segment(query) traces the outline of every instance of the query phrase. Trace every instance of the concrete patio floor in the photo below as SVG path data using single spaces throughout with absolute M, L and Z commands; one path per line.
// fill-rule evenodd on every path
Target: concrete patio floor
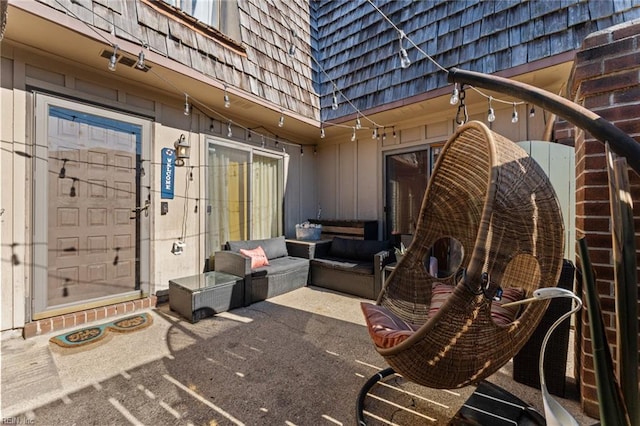
M 118 334 L 80 349 L 63 349 L 47 341 L 54 334 L 25 339 L 3 335 L 1 355 L 1 418 L 12 423 L 51 425 L 113 424 L 250 425 L 356 425 L 355 405 L 358 392 L 369 377 L 387 366 L 370 342 L 359 305 L 360 299 L 311 287 L 307 287 L 274 298 L 191 324 L 163 304 L 150 311 L 154 321 L 150 327 L 130 333 Z M 394 377 L 365 399 L 367 424 L 446 424 L 473 392 L 474 387 L 448 391 L 429 389 L 405 382 L 401 377 Z M 489 379 L 543 413 L 540 391 L 512 380 L 510 363 Z M 572 399 L 556 398 L 584 426 L 598 422 L 582 414 L 579 403 Z

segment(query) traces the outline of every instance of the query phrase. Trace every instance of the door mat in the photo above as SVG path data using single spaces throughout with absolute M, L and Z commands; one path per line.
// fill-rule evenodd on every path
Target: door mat
M 80 347 L 92 343 L 100 341 L 106 337 L 111 332 L 122 333 L 140 330 L 151 325 L 153 321 L 152 316 L 146 313 L 139 314 L 123 318 L 107 323 L 95 326 L 88 327 L 70 332 L 50 338 L 50 342 L 54 343 L 59 346 L 66 348 Z

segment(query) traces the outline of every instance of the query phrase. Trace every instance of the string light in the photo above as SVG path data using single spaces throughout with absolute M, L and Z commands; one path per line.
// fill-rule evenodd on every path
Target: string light
M 284 116 L 281 111 L 280 119 L 279 117 L 278 127 L 283 127 L 284 125 Z
M 402 41 L 405 37 L 405 33 L 403 31 L 399 31 L 399 43 L 400 47 L 399 51 L 400 63 L 401 68 L 405 69 L 409 67 L 411 65 L 411 61 L 408 56 L 406 49 L 404 49 Z
M 456 83 L 454 83 L 454 87 L 450 98 L 450 104 L 452 105 L 456 105 L 459 101 L 459 93 L 458 84 Z
M 248 129 L 247 132 L 247 140 L 251 141 L 252 137 L 252 133 L 250 129 Z
M 113 49 L 114 49 L 109 61 L 108 65 L 108 69 L 113 72 L 116 70 L 117 57 L 118 45 L 116 44 L 117 45 L 113 45 Z
M 223 95 L 224 106 L 225 108 L 229 108 L 230 106 L 230 98 L 227 92 L 227 87 L 225 84 L 224 89 L 224 97 Z
M 75 185 L 78 180 L 77 178 L 72 178 L 72 187 L 71 185 L 69 196 L 72 197 L 76 197 L 76 189 Z
M 511 122 L 515 124 L 516 123 L 518 122 L 518 113 L 516 107 L 516 103 L 513 103 L 513 110 L 512 115 Z
M 536 107 L 532 106 L 529 112 L 529 117 L 533 118 L 534 116 L 535 118 L 535 108 Z
M 377 128 L 374 128 L 372 134 L 372 139 L 376 139 L 378 136 L 378 132 Z
M 321 126 L 320 133 L 320 138 L 323 139 L 324 139 L 326 135 L 325 132 L 324 126 Z
M 338 102 L 336 94 L 334 89 L 332 100 L 332 110 L 337 110 L 338 108 Z
M 185 93 L 185 99 L 184 114 L 185 116 L 189 116 L 190 114 L 190 109 L 189 98 L 188 94 Z
M 493 110 L 492 103 L 492 97 L 489 97 L 488 100 L 489 107 L 488 110 L 488 114 L 487 119 L 489 123 L 494 122 L 496 118 L 494 108 Z
M 59 178 L 63 179 L 64 178 L 66 177 L 66 170 L 65 166 L 68 159 L 63 159 L 63 164 L 59 172 Z
M 386 16 L 371 0 L 366 1 L 388 21 L 399 34 L 400 49 L 404 49 L 402 39 L 406 38 L 408 42 L 443 72 L 449 73 L 449 71 L 441 65 L 419 47 Z M 111 64 L 115 65 L 117 61 L 117 52 L 118 46 L 113 44 L 102 35 L 96 31 L 96 33 L 100 36 L 115 49 L 108 64 L 111 70 Z M 341 94 L 332 80 L 334 88 L 333 93 L 332 109 L 336 110 L 338 107 L 336 91 Z M 321 71 L 331 80 L 331 78 L 321 66 L 313 55 L 309 57 L 319 66 Z M 75 13 L 58 2 L 66 12 L 80 20 L 80 18 Z M 225 106 L 227 109 L 230 105 L 227 92 L 227 86 L 225 85 Z M 360 114 L 360 112 L 350 100 L 345 97 L 346 101 Z M 136 36 L 123 28 L 118 28 L 123 32 L 132 36 Z M 489 97 L 472 86 L 468 86 L 472 89 L 484 96 Z M 156 73 L 153 73 L 159 78 L 172 85 L 171 83 Z M 379 126 L 369 118 L 363 115 L 363 117 L 376 126 Z M 529 116 L 534 117 L 535 111 L 532 106 Z M 298 38 L 293 29 L 290 29 L 295 38 Z M 374 132 L 373 138 L 377 138 L 377 128 Z M 286 19 L 278 8 L 276 8 L 277 12 Z M 340 127 L 350 127 L 337 124 L 330 124 Z M 95 15 L 93 11 L 81 5 L 83 7 Z M 146 47 L 143 41 L 139 39 L 139 42 Z M 210 110 L 219 115 L 217 112 L 207 107 Z M 405 56 L 400 52 L 401 59 Z M 85 25 L 89 26 L 86 22 L 82 21 Z M 227 118 L 221 115 L 222 119 Z M 323 133 L 323 129 L 321 129 L 321 134 Z M 405 59 L 409 59 L 407 55 Z M 502 102 L 498 99 L 494 100 Z M 213 129 L 213 125 L 210 127 Z M 410 59 L 408 65 L 410 64 Z M 495 111 L 493 115 L 495 116 Z
M 265 140 L 264 135 L 261 135 L 261 147 L 264 148 L 265 146 Z
M 232 128 L 231 125 L 231 121 L 229 121 L 228 124 L 228 128 L 227 137 L 230 138 L 233 136 Z
M 355 128 L 357 129 L 361 129 L 362 125 L 361 127 L 361 122 L 359 116 L 356 119 L 355 124 Z
M 393 131 L 392 133 L 394 140 L 397 136 L 397 132 L 396 134 L 395 126 L 393 126 Z
M 302 145 L 300 148 L 300 155 L 301 157 L 304 156 L 304 151 Z
M 292 40 L 290 44 L 288 52 L 290 56 L 294 56 L 296 52 L 296 47 L 294 43 L 294 41 L 297 37 L 297 35 L 295 31 L 291 30 L 292 36 Z
M 317 145 L 314 145 L 313 152 L 314 156 L 317 155 Z
M 139 56 L 138 54 L 138 59 L 135 66 L 136 66 L 136 68 L 144 70 L 145 68 L 145 56 L 143 51 L 140 51 Z
M 350 140 L 353 141 L 357 140 L 356 139 L 356 129 L 357 128 L 353 127 L 352 135 Z

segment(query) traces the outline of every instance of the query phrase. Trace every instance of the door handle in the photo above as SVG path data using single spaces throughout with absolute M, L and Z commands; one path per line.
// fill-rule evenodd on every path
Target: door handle
M 148 217 L 148 210 L 150 206 L 150 200 L 147 199 L 144 206 L 138 206 L 131 210 L 131 211 L 136 214 L 132 217 L 129 218 L 131 219 L 135 219 L 140 212 L 144 211 L 145 213 L 145 217 Z

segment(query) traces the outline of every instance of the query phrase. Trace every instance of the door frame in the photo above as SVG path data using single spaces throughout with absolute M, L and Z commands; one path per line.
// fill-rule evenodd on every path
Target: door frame
M 48 127 L 49 107 L 54 106 L 73 110 L 105 118 L 140 126 L 141 130 L 141 165 L 150 160 L 152 134 L 152 124 L 151 120 L 102 107 L 54 96 L 40 92 L 34 91 L 34 126 L 32 200 L 32 234 L 33 260 L 30 298 L 31 320 L 36 320 L 120 302 L 138 299 L 150 294 L 150 257 L 151 213 L 140 215 L 140 226 L 136 241 L 138 249 L 139 280 L 135 285 L 138 289 L 116 295 L 93 299 L 80 303 L 47 307 L 47 286 L 41 283 L 48 283 L 48 197 L 47 188 L 49 176 L 48 169 Z M 141 200 L 152 199 L 150 192 L 151 173 L 141 174 L 138 189 Z

